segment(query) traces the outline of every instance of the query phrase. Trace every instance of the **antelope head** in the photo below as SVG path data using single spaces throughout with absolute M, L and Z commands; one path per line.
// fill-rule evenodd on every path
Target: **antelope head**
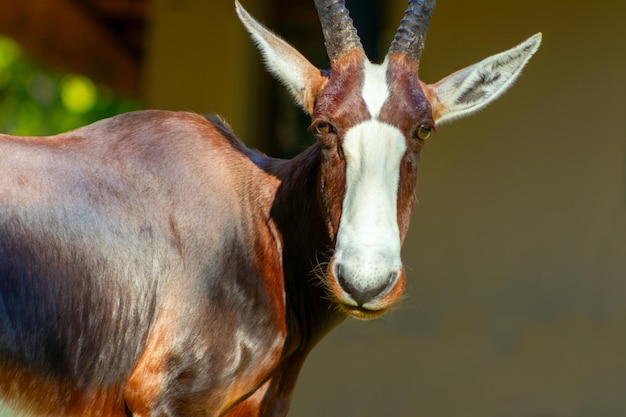
M 436 125 L 481 109 L 504 92 L 519 75 L 521 70 L 540 45 L 541 33 L 537 34 L 515 47 L 452 74 L 433 84 L 426 84 L 417 78 L 421 55 L 435 0 L 410 0 L 405 15 L 382 64 L 371 63 L 366 56 L 343 0 L 315 0 L 330 61 L 330 71 L 320 71 L 292 47 L 259 24 L 236 2 L 237 13 L 259 48 L 270 72 L 284 84 L 300 106 L 311 115 L 313 129 L 322 148 L 319 192 L 326 213 L 329 232 L 335 243 L 335 250 L 327 269 L 325 283 L 338 306 L 352 316 L 367 319 L 380 315 L 401 297 L 406 280 L 400 256 L 401 245 L 407 232 L 411 212 L 415 202 L 415 184 L 420 151 Z

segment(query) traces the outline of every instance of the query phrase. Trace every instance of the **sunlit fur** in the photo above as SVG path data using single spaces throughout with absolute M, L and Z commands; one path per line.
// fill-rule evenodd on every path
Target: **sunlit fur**
M 407 279 L 399 255 L 416 199 L 416 176 L 424 141 L 412 133 L 419 127 L 459 117 L 484 106 L 505 91 L 540 44 L 539 34 L 520 46 L 427 86 L 418 79 L 419 59 L 401 45 L 426 34 L 411 32 L 411 22 L 419 23 L 434 1 L 410 2 L 400 40 L 380 65 L 370 63 L 354 35 L 342 45 L 337 36 L 332 36 L 330 71 L 319 71 L 293 48 L 260 25 L 237 3 L 237 13 L 262 53 L 269 70 L 286 86 L 298 104 L 311 115 L 316 141 L 292 160 L 273 159 L 242 145 L 222 118 L 161 111 L 147 111 L 125 114 L 49 138 L 0 136 L 0 399 L 26 415 L 83 417 L 177 416 L 286 416 L 300 369 L 312 348 L 347 316 L 371 319 L 389 310 L 402 297 Z M 355 35 L 342 0 L 315 0 L 326 35 L 337 28 Z

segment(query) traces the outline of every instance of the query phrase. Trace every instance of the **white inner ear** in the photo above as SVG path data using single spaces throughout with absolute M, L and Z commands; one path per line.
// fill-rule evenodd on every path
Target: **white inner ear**
M 520 74 L 522 69 L 537 50 L 541 42 L 541 34 L 538 33 L 519 45 L 507 51 L 492 56 L 476 64 L 461 70 L 443 79 L 430 87 L 435 91 L 435 113 L 439 115 L 437 119 L 437 124 L 467 115 L 484 107 L 504 93 L 514 82 Z
M 314 66 L 295 49 L 286 42 L 271 32 L 251 17 L 249 13 L 236 1 L 236 8 L 237 14 L 261 52 L 267 68 L 277 79 L 283 83 L 299 105 L 309 112 L 312 104 L 307 101 L 311 99 L 306 94 L 307 88 L 313 88 L 322 78 L 318 69 Z

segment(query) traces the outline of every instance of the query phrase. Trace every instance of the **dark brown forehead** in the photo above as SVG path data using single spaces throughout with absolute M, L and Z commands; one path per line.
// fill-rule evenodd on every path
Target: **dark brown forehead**
M 332 122 L 339 131 L 347 129 L 374 117 L 370 113 L 363 97 L 364 69 L 365 55 L 356 51 L 339 60 L 334 62 L 327 83 L 318 96 L 312 119 L 327 119 Z M 433 123 L 432 110 L 417 75 L 417 65 L 402 54 L 393 54 L 388 57 L 387 75 L 385 81 L 388 95 L 377 117 L 378 120 L 399 128 L 402 132 L 410 132 L 418 123 Z
M 328 119 L 335 124 L 337 129 L 346 129 L 371 118 L 361 94 L 363 79 L 363 68 L 365 56 L 359 51 L 354 51 L 341 59 L 333 62 L 328 81 L 319 93 L 313 114 L 313 119 L 323 118 Z
M 379 120 L 397 127 L 404 132 L 411 131 L 418 123 L 427 123 L 434 124 L 431 105 L 426 95 L 418 78 L 418 71 L 417 64 L 409 60 L 404 54 L 392 54 L 388 57 L 387 82 L 390 94 L 381 111 L 379 116 Z

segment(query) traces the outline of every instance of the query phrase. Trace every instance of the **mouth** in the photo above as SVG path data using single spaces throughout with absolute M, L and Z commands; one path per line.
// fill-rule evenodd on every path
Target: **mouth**
M 326 284 L 329 291 L 330 298 L 335 302 L 339 310 L 352 317 L 362 320 L 370 320 L 378 318 L 390 309 L 401 297 L 404 291 L 406 284 L 406 279 L 404 269 L 402 268 L 393 274 L 394 279 L 387 285 L 384 291 L 374 293 L 370 296 L 364 297 L 363 294 L 356 294 L 354 289 L 345 282 L 349 279 L 342 275 L 342 269 L 335 266 L 334 260 L 331 260 L 326 275 Z
M 354 306 L 339 302 L 339 306 L 340 310 L 350 316 L 360 320 L 366 321 L 376 319 L 384 315 L 388 308 L 377 310 L 372 310 L 359 306 Z

